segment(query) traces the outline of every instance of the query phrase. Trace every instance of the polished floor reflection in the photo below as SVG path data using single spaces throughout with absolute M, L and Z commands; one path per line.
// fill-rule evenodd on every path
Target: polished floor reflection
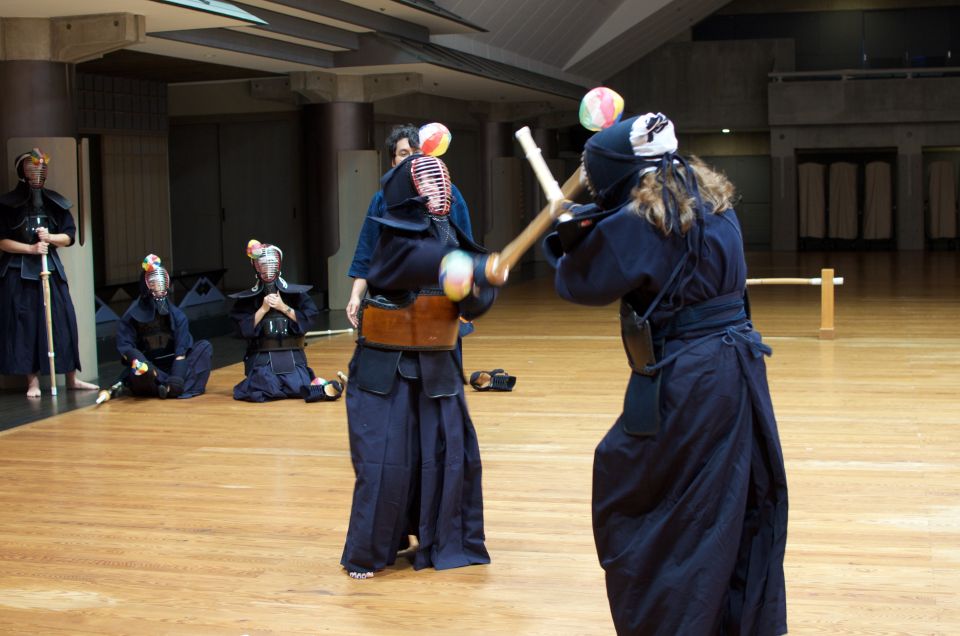
M 250 404 L 233 402 L 229 392 L 242 373 L 238 363 L 214 371 L 208 395 L 185 401 L 114 400 L 0 432 L 0 633 L 59 634 L 612 634 L 602 577 L 593 548 L 589 513 L 592 449 L 619 412 L 628 371 L 620 348 L 616 309 L 569 306 L 556 298 L 547 276 L 512 283 L 463 346 L 466 371 L 503 367 L 518 378 L 515 392 L 467 394 L 483 454 L 486 530 L 492 565 L 441 572 L 414 572 L 404 563 L 368 581 L 351 581 L 338 566 L 349 511 L 352 482 L 343 402 Z M 767 366 L 792 490 L 786 570 L 791 634 L 960 634 L 960 329 L 960 257 L 955 253 L 750 254 L 750 277 L 814 277 L 827 266 L 846 279 L 836 296 L 836 340 L 819 340 L 819 288 L 798 286 L 751 288 L 754 322 L 775 351 Z M 350 335 L 316 340 L 307 348 L 312 368 L 325 378 L 346 367 L 353 348 Z

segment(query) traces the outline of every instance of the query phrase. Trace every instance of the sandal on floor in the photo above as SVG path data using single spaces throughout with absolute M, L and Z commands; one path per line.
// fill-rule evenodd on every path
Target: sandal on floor
M 491 390 L 500 391 L 512 391 L 516 383 L 517 377 L 508 374 L 502 369 L 495 369 L 491 371 L 477 371 L 471 374 L 469 383 L 476 391 L 487 391 Z

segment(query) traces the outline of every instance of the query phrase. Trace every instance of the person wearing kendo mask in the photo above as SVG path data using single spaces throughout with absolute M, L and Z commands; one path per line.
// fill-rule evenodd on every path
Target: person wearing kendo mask
M 69 290 L 65 270 L 57 250 L 74 244 L 76 228 L 70 209 L 73 204 L 62 195 L 45 187 L 50 157 L 37 147 L 16 157 L 15 168 L 19 181 L 15 189 L 0 196 L 0 336 L 0 374 L 26 375 L 27 381 L 27 397 L 40 397 L 39 374 L 49 374 L 50 370 L 41 279 L 42 257 L 47 254 L 50 287 L 55 371 L 65 374 L 67 390 L 91 390 L 99 387 L 76 378 L 81 369 L 76 314 Z
M 204 393 L 211 370 L 212 345 L 206 340 L 195 341 L 190 331 L 188 318 L 170 297 L 170 277 L 160 258 L 150 253 L 142 262 L 144 273 L 140 280 L 140 294 L 120 319 L 116 339 L 124 370 L 119 382 L 110 389 L 111 397 L 116 395 L 121 385 L 135 395 L 165 398 L 190 398 Z
M 660 112 L 623 120 L 593 135 L 584 146 L 582 170 L 594 204 L 573 210 L 573 219 L 561 222 L 545 242 L 546 255 L 556 268 L 555 289 L 562 298 L 579 304 L 605 306 L 618 300 L 627 386 L 620 415 L 594 451 L 592 510 L 594 537 L 617 635 L 730 634 L 772 636 L 787 633 L 784 568 L 788 507 L 786 474 L 763 358 L 772 352 L 752 326 L 746 301 L 746 268 L 741 227 L 733 206 L 735 189 L 725 176 L 700 160 L 680 155 L 673 122 Z
M 248 343 L 244 361 L 246 378 L 234 387 L 234 399 L 256 402 L 297 397 L 301 397 L 310 402 L 337 399 L 343 391 L 342 385 L 336 380 L 328 381 L 318 377 L 308 365 L 305 353 L 305 334 L 310 330 L 319 314 L 318 308 L 308 293 L 312 286 L 289 283 L 281 275 L 283 254 L 280 247 L 254 240 L 248 242 L 247 253 L 256 272 L 256 280 L 252 288 L 230 295 L 237 301 L 229 314 Z
M 483 272 L 487 256 L 450 217 L 452 185 L 447 167 L 439 158 L 417 154 L 400 161 L 382 180 L 385 214 L 372 220 L 382 226 L 367 275 L 370 297 L 363 300 L 358 312 L 359 337 L 350 368 L 346 400 L 351 455 L 356 475 L 352 508 L 341 564 L 353 579 L 367 579 L 396 562 L 399 552 L 410 548 L 414 569 L 444 569 L 490 563 L 484 536 L 480 451 L 476 431 L 468 412 L 456 349 L 460 318 L 471 320 L 487 312 L 497 294 L 479 274 L 468 295 L 458 302 L 450 301 L 439 288 L 445 260 L 455 257 L 469 263 L 475 272 Z

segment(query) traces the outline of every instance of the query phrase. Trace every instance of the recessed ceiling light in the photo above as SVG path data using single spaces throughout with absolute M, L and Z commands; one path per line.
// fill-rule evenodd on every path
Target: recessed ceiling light
M 729 134 L 731 131 L 731 129 L 727 128 L 722 128 L 721 131 L 721 133 L 725 134 Z

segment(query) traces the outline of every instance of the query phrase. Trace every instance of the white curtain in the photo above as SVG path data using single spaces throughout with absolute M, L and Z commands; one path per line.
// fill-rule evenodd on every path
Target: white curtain
M 798 166 L 799 222 L 799 234 L 801 238 L 823 238 L 825 234 L 825 227 L 824 166 L 816 163 L 803 163 Z
M 930 175 L 929 190 L 930 212 L 928 222 L 928 233 L 930 238 L 957 238 L 957 218 L 955 173 L 956 169 L 954 163 L 949 161 L 938 161 L 930 163 Z
M 858 234 L 856 181 L 857 173 L 857 165 L 844 162 L 837 162 L 830 165 L 829 178 L 829 234 L 830 238 L 849 239 L 856 239 Z
M 891 167 L 889 163 L 878 161 L 867 163 L 865 171 L 864 217 L 863 230 L 863 238 L 868 240 L 889 239 L 892 235 L 892 204 Z

